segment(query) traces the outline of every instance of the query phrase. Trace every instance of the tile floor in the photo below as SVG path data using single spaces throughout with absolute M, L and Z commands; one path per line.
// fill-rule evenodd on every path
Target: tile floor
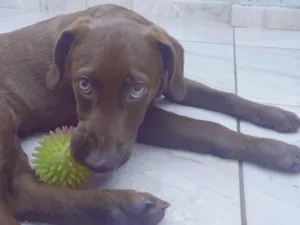
M 169 210 L 162 225 L 283 225 L 295 225 L 300 223 L 300 176 L 286 176 L 249 165 L 240 165 L 236 162 L 222 160 L 217 158 L 189 153 L 178 152 L 140 145 L 135 145 L 132 160 L 102 186 L 107 187 L 132 188 L 151 192 L 171 202 L 172 206 Z M 173 23 L 172 21 L 157 21 L 182 43 L 186 50 L 186 76 L 213 87 L 231 92 L 252 100 L 266 104 L 272 104 L 296 112 L 300 117 L 300 32 L 276 31 L 244 29 L 236 29 L 222 25 L 210 24 Z M 227 116 L 208 111 L 162 103 L 161 107 L 196 118 L 216 121 L 233 130 L 237 130 L 237 121 Z M 50 16 L 37 13 L 22 15 L 17 12 L 8 13 L 0 10 L 0 32 L 6 32 L 47 18 Z M 241 122 L 240 127 L 241 132 L 258 136 L 270 137 L 300 145 L 300 134 L 287 135 L 281 134 Z M 22 146 L 30 156 L 40 136 L 33 136 L 23 141 Z

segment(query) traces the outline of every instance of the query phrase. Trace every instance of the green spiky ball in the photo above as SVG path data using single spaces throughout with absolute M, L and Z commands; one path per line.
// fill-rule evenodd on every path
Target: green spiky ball
M 32 155 L 35 159 L 32 162 L 37 177 L 43 182 L 49 184 L 71 188 L 77 188 L 87 183 L 87 182 L 91 177 L 92 174 L 90 170 L 76 161 L 72 156 L 70 151 L 70 147 L 71 133 L 72 127 L 62 127 L 62 129 L 58 128 L 54 131 L 50 131 L 49 135 L 44 136 L 43 140 L 39 143 L 40 145 L 35 148 L 36 152 Z

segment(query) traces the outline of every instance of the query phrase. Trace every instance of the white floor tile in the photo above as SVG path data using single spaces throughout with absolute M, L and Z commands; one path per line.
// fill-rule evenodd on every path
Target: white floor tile
M 235 28 L 235 40 L 237 45 L 244 45 L 253 46 L 268 47 L 281 48 L 296 49 L 300 49 L 300 31 L 289 31 L 275 30 L 255 29 L 239 28 Z
M 298 50 L 279 49 L 254 47 L 236 46 L 236 51 L 238 86 L 238 92 L 240 96 L 263 103 L 269 103 L 294 106 L 300 106 L 300 88 L 299 90 L 300 82 L 300 51 Z
M 131 188 L 139 190 L 148 191 L 169 201 L 172 205 L 162 224 L 169 225 L 175 225 L 188 224 L 186 225 L 211 224 L 240 224 L 239 211 L 239 200 L 238 171 L 236 163 L 230 163 L 207 156 L 201 156 L 193 154 L 181 153 L 178 154 L 172 151 L 145 146 L 137 145 L 135 150 L 135 154 L 131 161 L 123 168 L 110 180 L 104 186 L 106 187 Z M 218 212 L 217 214 L 211 212 Z
M 189 42 L 181 41 L 182 44 L 185 50 L 185 76 L 193 79 L 204 84 L 217 89 L 230 92 L 234 92 L 235 83 L 234 80 L 233 46 L 231 45 L 214 44 L 204 43 Z
M 248 225 L 280 225 L 287 224 L 294 225 L 298 224 L 300 217 L 299 211 L 300 207 L 300 175 L 289 175 L 264 169 L 248 164 L 244 164 L 244 176 L 245 186 L 246 206 Z M 276 132 L 254 126 L 243 122 L 241 125 L 241 132 L 251 135 L 272 138 L 300 146 L 300 137 L 299 133 L 295 134 L 280 134 Z M 292 111 L 296 113 L 300 116 L 300 107 L 281 107 L 284 109 Z
M 22 10 L 20 9 L 14 8 L 16 9 L 10 8 L 1 8 L 0 6 L 0 18 L 10 16 L 20 15 L 22 12 Z

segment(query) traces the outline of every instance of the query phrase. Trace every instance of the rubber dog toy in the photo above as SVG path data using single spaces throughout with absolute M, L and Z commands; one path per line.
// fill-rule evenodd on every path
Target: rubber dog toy
M 87 183 L 92 176 L 92 172 L 86 167 L 77 162 L 71 155 L 70 147 L 71 133 L 72 127 L 62 127 L 62 129 L 58 128 L 54 131 L 50 131 L 49 135 L 44 136 L 43 140 L 39 144 L 39 146 L 35 147 L 36 152 L 33 155 L 34 158 L 32 162 L 36 175 L 40 181 L 49 184 L 71 188 L 77 188 Z

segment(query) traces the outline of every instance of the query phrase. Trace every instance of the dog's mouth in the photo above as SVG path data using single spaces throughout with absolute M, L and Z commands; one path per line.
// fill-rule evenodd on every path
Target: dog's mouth
M 130 158 L 131 155 L 129 151 L 120 151 L 125 153 L 122 154 L 114 157 L 98 158 L 93 153 L 88 155 L 85 159 L 80 162 L 81 164 L 85 166 L 90 170 L 96 175 L 105 175 L 113 173 L 126 164 Z
M 98 169 L 100 168 L 95 167 L 85 164 L 83 165 L 86 166 L 90 171 L 96 175 L 104 175 L 112 173 L 118 169 L 117 167 L 115 168 L 104 168 Z
M 73 130 L 71 144 L 71 151 L 74 158 L 81 164 L 88 168 L 93 173 L 98 175 L 109 174 L 115 172 L 127 162 L 131 156 L 130 145 L 124 143 L 120 141 L 109 145 L 105 148 L 100 147 L 96 137 L 90 134 L 84 130 L 77 128 Z

